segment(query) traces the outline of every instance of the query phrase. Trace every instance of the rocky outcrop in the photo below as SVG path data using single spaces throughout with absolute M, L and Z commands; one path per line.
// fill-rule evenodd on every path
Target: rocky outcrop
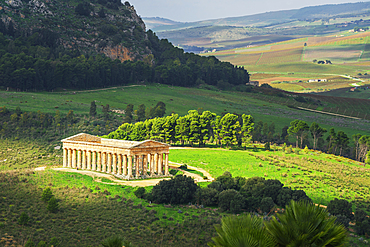
M 121 45 L 118 45 L 114 47 L 105 47 L 100 51 L 113 60 L 118 59 L 122 62 L 128 60 L 134 60 L 135 56 L 134 54 L 133 54 L 126 48 Z

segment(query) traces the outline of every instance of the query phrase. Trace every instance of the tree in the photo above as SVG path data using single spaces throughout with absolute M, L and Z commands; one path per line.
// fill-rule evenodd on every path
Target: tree
M 315 122 L 313 122 L 310 127 L 311 136 L 313 137 L 313 149 L 316 149 L 317 147 L 317 140 L 323 136 L 323 134 L 327 132 L 327 130 L 326 129 L 321 127 Z
M 355 148 L 355 156 L 354 158 L 358 161 L 359 161 L 359 157 L 360 145 L 359 141 L 362 136 L 361 134 L 356 134 L 352 135 L 352 138 L 354 142 Z
M 331 128 L 329 132 L 329 135 L 326 140 L 328 141 L 328 153 L 336 153 L 334 152 L 336 151 L 332 152 L 334 151 L 332 150 L 334 145 L 336 141 L 336 134 L 334 128 Z
M 66 116 L 67 122 L 71 124 L 74 122 L 74 115 L 73 110 L 69 110 L 69 111 Z
M 97 113 L 96 110 L 96 106 L 95 101 L 92 101 L 90 107 L 90 115 L 91 117 L 95 117 Z
M 296 148 L 298 148 L 298 143 L 299 137 L 301 140 L 301 148 L 303 144 L 304 135 L 305 131 L 309 129 L 309 127 L 305 121 L 299 120 L 295 120 L 290 123 L 291 125 L 287 130 L 290 136 L 291 135 L 296 136 Z
M 98 12 L 99 17 L 101 18 L 105 18 L 106 16 L 105 9 L 103 8 L 101 8 Z
M 210 137 L 212 133 L 212 123 L 216 115 L 216 114 L 209 111 L 204 111 L 199 117 L 200 128 L 199 139 L 199 146 L 200 146 L 206 142 Z
M 132 104 L 128 104 L 125 110 L 125 122 L 129 123 L 133 122 L 132 121 L 133 116 L 132 116 L 134 105 Z
M 190 130 L 190 120 L 188 115 L 181 117 L 179 117 L 176 122 L 177 123 L 175 128 L 176 130 L 176 137 L 179 141 L 180 140 L 182 146 L 183 144 L 189 140 Z
M 210 206 L 217 206 L 218 202 L 218 197 L 219 193 L 216 189 L 207 187 L 203 188 L 199 188 L 196 193 L 195 196 L 195 200 L 199 205 Z
M 105 104 L 107 105 L 103 106 L 102 111 L 103 114 L 105 119 L 108 119 L 109 114 L 108 116 L 110 109 L 109 104 Z
M 348 145 L 349 141 L 349 139 L 347 135 L 342 131 L 338 131 L 336 138 L 336 141 L 337 145 L 340 149 L 339 155 L 341 156 L 342 154 L 343 149 L 346 149 Z
M 146 192 L 145 188 L 144 187 L 140 187 L 134 191 L 135 196 L 139 198 L 143 198 Z
M 254 129 L 254 120 L 252 116 L 243 114 L 242 117 L 241 137 L 242 142 L 244 145 L 248 145 L 251 142 L 252 136 L 251 136 Z
M 164 103 L 161 101 L 159 101 L 154 108 L 154 116 L 152 117 L 162 117 L 164 116 L 166 111 L 166 107 L 165 103 Z
M 137 114 L 137 120 L 140 121 L 144 121 L 145 119 L 145 112 L 146 108 L 144 104 L 140 104 L 138 107 Z
M 80 3 L 76 6 L 75 11 L 78 15 L 89 16 L 90 14 L 90 8 L 89 3 L 83 2 L 85 3 Z
M 209 246 L 214 247 L 241 247 L 252 246 L 259 247 L 257 246 L 269 247 L 275 246 L 275 243 L 273 237 L 269 235 L 263 223 L 263 219 L 257 216 L 248 214 L 247 215 L 233 216 L 223 217 L 221 221 L 221 225 L 215 225 L 217 236 L 212 238 L 212 242 L 208 243 Z
M 329 217 L 326 209 L 304 201 L 294 202 L 296 201 L 292 201 L 286 208 L 285 213 L 279 213 L 269 222 L 265 222 L 266 229 L 274 238 L 278 246 L 341 246 L 346 242 L 347 236 L 347 231 L 343 226 L 335 223 L 336 217 Z
M 231 144 L 235 143 L 237 139 L 237 132 L 239 128 L 240 130 L 240 124 L 238 120 L 238 116 L 233 114 L 227 113 L 226 115 L 222 117 L 220 121 L 221 129 L 219 133 L 220 139 L 221 139 L 221 143 L 226 144 L 227 148 Z

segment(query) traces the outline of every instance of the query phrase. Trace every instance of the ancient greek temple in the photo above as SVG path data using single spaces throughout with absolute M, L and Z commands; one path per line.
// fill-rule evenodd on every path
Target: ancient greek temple
M 169 175 L 169 168 L 168 164 L 169 152 L 169 145 L 167 144 L 151 140 L 142 141 L 142 142 L 111 139 L 107 139 L 83 133 L 81 133 L 62 140 L 63 146 L 63 167 L 80 169 L 84 169 L 112 174 L 123 179 L 140 179 L 150 177 L 160 177 Z

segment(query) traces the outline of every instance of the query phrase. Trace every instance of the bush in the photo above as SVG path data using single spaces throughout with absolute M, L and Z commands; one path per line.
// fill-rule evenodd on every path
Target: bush
M 349 224 L 350 220 L 345 216 L 341 215 L 337 215 L 336 217 L 336 221 L 334 221 L 338 224 L 342 224 L 344 227 L 348 228 L 349 226 Z
M 168 180 L 164 180 L 160 181 L 160 183 L 153 187 L 151 194 L 152 200 L 158 203 L 184 204 L 193 201 L 196 190 L 197 191 L 198 187 L 195 183 L 193 178 L 182 175 L 177 176 Z
M 42 197 L 41 196 L 42 201 L 47 202 L 53 197 L 52 191 L 51 191 L 50 187 L 47 187 L 47 188 L 43 190 Z
M 291 145 L 286 149 L 286 153 L 291 154 L 293 151 L 292 145 Z
M 345 216 L 349 219 L 352 220 L 354 217 L 352 213 L 352 204 L 347 201 L 343 199 L 339 199 L 335 198 L 335 199 L 329 202 L 327 209 L 328 212 L 333 215 L 341 215 Z
M 218 202 L 218 197 L 219 193 L 217 189 L 207 187 L 205 188 L 199 188 L 196 193 L 195 196 L 195 200 L 198 204 L 206 206 L 217 206 Z
M 131 247 L 134 245 L 130 244 L 132 243 L 123 239 L 125 238 L 115 236 L 104 240 L 101 244 L 104 247 L 120 247 L 124 246 L 127 247 Z
M 134 191 L 135 196 L 139 198 L 143 198 L 146 192 L 145 188 L 144 187 L 140 187 Z
M 268 213 L 274 208 L 275 204 L 272 198 L 270 197 L 266 197 L 262 199 L 260 204 L 260 208 L 263 213 Z
M 243 196 L 237 191 L 233 189 L 223 190 L 219 195 L 219 200 L 218 207 L 223 211 L 230 211 L 234 213 L 238 213 L 245 205 L 245 200 Z
M 168 171 L 170 172 L 169 173 L 174 176 L 178 173 L 178 170 L 172 169 Z
M 268 141 L 266 144 L 265 142 L 264 149 L 267 151 L 271 150 L 270 149 L 270 144 Z
M 35 247 L 35 243 L 31 240 L 33 239 L 28 239 L 24 247 Z
M 29 221 L 29 217 L 27 213 L 23 212 L 22 212 L 19 219 L 18 220 L 18 224 L 23 225 L 27 225 L 28 221 Z
M 47 243 L 44 241 L 40 241 L 37 246 L 38 247 L 47 247 Z
M 48 211 L 53 212 L 51 213 L 55 213 L 57 212 L 59 208 L 59 204 L 57 200 L 56 201 L 55 197 L 52 197 L 49 201 L 47 207 Z

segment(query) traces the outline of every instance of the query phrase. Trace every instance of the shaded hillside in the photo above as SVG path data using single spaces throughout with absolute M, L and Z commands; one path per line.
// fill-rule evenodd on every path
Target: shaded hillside
M 10 1 L 0 0 L 1 13 L 0 34 L 0 89 L 23 91 L 35 90 L 76 89 L 83 89 L 151 82 L 182 86 L 191 86 L 203 84 L 226 86 L 244 84 L 249 81 L 249 75 L 246 70 L 234 66 L 226 62 L 221 62 L 213 57 L 205 58 L 192 54 L 185 53 L 166 40 L 161 40 L 151 31 L 145 33 L 145 25 L 132 6 L 127 1 L 123 4 L 118 0 L 94 0 L 82 2 L 69 0 L 55 1 L 42 0 L 26 1 Z
M 138 59 L 151 53 L 147 46 L 147 39 L 145 33 L 145 24 L 137 14 L 134 8 L 127 2 L 123 4 L 118 0 L 98 0 L 86 1 L 64 0 L 58 1 L 36 0 L 29 1 L 19 0 L 7 1 L 9 0 L 0 0 L 0 5 L 1 13 L 0 32 L 14 37 L 25 36 L 30 36 L 37 33 L 36 37 L 43 41 L 42 46 L 55 47 L 60 45 L 67 49 L 103 53 L 113 59 L 119 59 L 120 61 Z

